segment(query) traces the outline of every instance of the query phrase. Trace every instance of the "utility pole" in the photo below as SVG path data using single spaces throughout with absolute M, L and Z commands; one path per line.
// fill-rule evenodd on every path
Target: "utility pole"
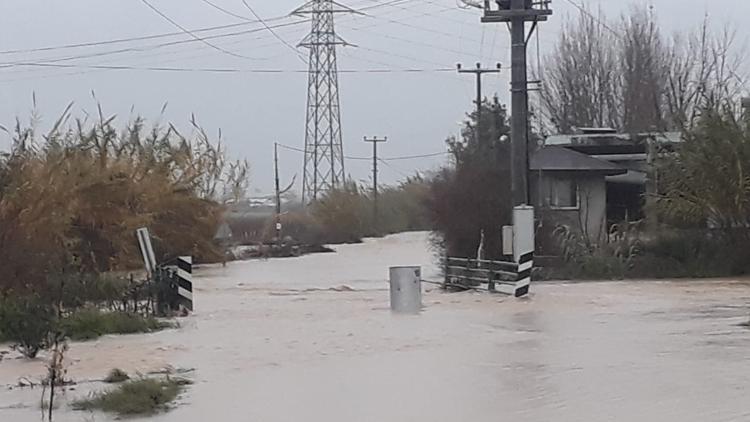
M 527 60 L 527 44 L 539 22 L 546 21 L 553 11 L 549 8 L 550 0 L 497 0 L 493 2 L 489 0 L 484 0 L 484 15 L 482 19 L 482 23 L 504 23 L 509 24 L 511 35 L 511 60 L 512 64 L 511 75 L 511 90 L 512 94 L 511 109 L 511 147 L 513 198 L 514 206 L 529 205 L 528 172 L 529 165 L 528 158 L 528 132 L 529 126 Z M 527 38 L 525 23 L 530 21 L 532 25 Z
M 364 137 L 364 141 L 372 143 L 373 147 L 373 224 L 375 229 L 379 231 L 379 221 L 378 198 L 378 143 L 383 143 L 387 142 L 387 137 L 383 138 L 374 137 L 370 138 Z
M 463 69 L 462 64 L 457 64 L 457 69 L 459 74 L 476 74 L 476 85 L 477 93 L 476 97 L 477 117 L 477 121 L 475 129 L 475 141 L 478 143 L 480 139 L 481 112 L 482 108 L 482 76 L 487 73 L 497 73 L 501 72 L 501 64 L 497 63 L 495 68 L 482 68 L 481 63 L 476 63 L 476 69 Z
M 282 241 L 281 237 L 282 233 L 281 212 L 281 201 L 280 180 L 279 175 L 278 152 L 278 143 L 274 143 L 274 158 L 275 180 L 275 188 L 276 210 L 276 221 L 275 225 L 276 235 L 276 241 L 278 245 L 281 245 Z

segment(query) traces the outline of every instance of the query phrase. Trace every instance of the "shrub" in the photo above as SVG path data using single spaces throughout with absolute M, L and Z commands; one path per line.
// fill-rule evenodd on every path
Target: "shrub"
M 485 240 L 484 247 L 486 259 L 502 259 L 502 226 L 511 224 L 513 203 L 510 182 L 510 144 L 505 140 L 510 132 L 507 119 L 507 109 L 495 98 L 490 101 L 485 100 L 482 105 L 481 130 L 478 138 L 476 129 L 479 117 L 476 112 L 470 114 L 464 124 L 461 139 L 450 138 L 447 142 L 455 161 L 455 167 L 443 168 L 431 181 L 427 203 L 432 224 L 441 235 L 441 241 L 437 246 L 443 246 L 448 255 L 460 257 L 476 257 L 482 232 Z
M 111 391 L 97 394 L 90 399 L 73 402 L 72 407 L 76 410 L 100 410 L 106 412 L 115 413 L 122 416 L 150 415 L 167 410 L 170 403 L 174 401 L 190 382 L 184 379 L 168 378 L 163 380 L 149 379 L 143 379 L 128 381 Z
M 403 232 L 407 231 L 430 230 L 432 227 L 429 210 L 427 206 L 430 190 L 428 181 L 419 174 L 408 178 L 397 186 L 387 186 L 380 189 L 379 206 L 378 234 Z M 368 206 L 372 207 L 371 200 Z
M 311 211 L 312 215 L 321 226 L 325 242 L 334 244 L 345 243 L 359 243 L 366 235 L 372 235 L 372 210 L 368 205 L 368 200 L 360 188 L 354 183 L 347 183 L 344 187 L 328 192 L 313 205 Z
M 48 346 L 50 334 L 55 330 L 56 313 L 54 308 L 48 305 L 35 296 L 11 297 L 0 299 L 0 339 L 10 342 L 27 358 L 35 358 L 39 351 Z
M 567 278 L 587 280 L 612 280 L 626 278 L 637 265 L 637 260 L 642 252 L 642 242 L 638 228 L 638 224 L 624 224 L 622 225 L 613 225 L 605 239 L 595 243 L 586 238 L 584 234 L 565 225 L 558 226 L 553 232 L 554 239 L 556 240 L 564 262 L 563 267 L 545 275 L 546 277 Z
M 106 383 L 110 383 L 112 384 L 117 383 L 121 383 L 129 380 L 130 378 L 127 373 L 122 370 L 118 368 L 113 368 L 109 373 L 103 381 Z
M 290 238 L 295 242 L 310 245 L 315 245 L 327 243 L 324 234 L 324 230 L 320 223 L 309 213 L 303 210 L 282 214 L 281 219 L 283 230 L 281 235 L 285 238 Z M 274 239 L 276 235 L 275 227 L 276 221 L 275 217 L 267 220 L 264 232 L 264 240 L 268 242 Z
M 89 305 L 95 305 L 115 309 L 126 297 L 131 285 L 130 280 L 125 277 L 112 274 L 77 274 L 69 276 L 59 275 L 53 278 L 48 282 L 47 293 L 47 300 L 61 303 L 64 309 L 77 309 Z
M 667 261 L 679 263 L 682 271 L 678 274 L 671 276 L 700 277 L 710 277 L 733 276 L 745 274 L 750 270 L 750 241 L 746 237 L 744 232 L 702 230 L 664 230 L 654 235 L 652 240 L 644 244 L 645 255 Z
M 93 340 L 103 335 L 112 334 L 124 334 L 147 333 L 172 327 L 172 325 L 152 317 L 146 317 L 136 314 L 121 312 L 103 312 L 94 308 L 87 308 L 75 312 L 61 321 L 61 330 L 71 339 L 77 341 Z

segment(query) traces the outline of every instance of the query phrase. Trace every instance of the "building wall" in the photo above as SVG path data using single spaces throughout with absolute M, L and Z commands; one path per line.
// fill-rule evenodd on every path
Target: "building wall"
M 586 232 L 584 233 L 590 241 L 595 242 L 604 239 L 608 230 L 606 226 L 606 183 L 603 176 L 599 176 L 588 178 L 578 178 L 580 205 L 580 213 L 579 217 L 581 227 L 585 228 Z
M 608 231 L 606 215 L 606 183 L 603 175 L 584 175 L 572 173 L 574 174 L 534 175 L 531 179 L 532 197 L 536 206 L 539 211 L 540 223 L 543 227 L 538 231 L 539 240 L 543 243 L 542 249 L 550 250 L 550 254 L 554 254 L 552 250 L 556 241 L 552 238 L 554 229 L 559 226 L 565 225 L 585 236 L 591 242 L 596 242 L 605 238 Z M 579 201 L 576 209 L 552 209 L 546 201 L 545 187 L 551 178 L 564 178 L 573 180 L 577 183 Z

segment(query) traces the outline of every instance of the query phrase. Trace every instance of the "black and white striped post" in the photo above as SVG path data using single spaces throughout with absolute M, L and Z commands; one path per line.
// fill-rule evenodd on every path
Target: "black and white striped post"
M 182 256 L 177 258 L 176 264 L 177 290 L 180 304 L 190 311 L 192 312 L 194 308 L 193 301 L 193 290 L 192 267 L 192 256 Z
M 534 208 L 530 206 L 519 206 L 514 208 L 513 215 L 513 250 L 514 260 L 518 265 L 518 276 L 514 288 L 514 297 L 522 297 L 528 294 L 530 288 L 535 246 L 534 213 Z

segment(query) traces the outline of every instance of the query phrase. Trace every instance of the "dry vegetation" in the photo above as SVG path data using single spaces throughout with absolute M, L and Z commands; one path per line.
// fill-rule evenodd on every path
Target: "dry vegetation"
M 70 105 L 45 134 L 39 134 L 40 119 L 35 113 L 27 126 L 18 121 L 12 130 L 4 129 L 13 138 L 10 152 L 0 156 L 0 285 L 0 337 L 17 344 L 27 356 L 33 357 L 40 348 L 49 347 L 47 339 L 52 332 L 80 339 L 94 338 L 102 334 L 143 332 L 165 327 L 148 315 L 139 315 L 138 298 L 132 299 L 133 280 L 115 275 L 121 271 L 143 268 L 134 232 L 137 228 L 148 227 L 153 235 L 157 260 L 163 262 L 177 255 L 192 255 L 199 261 L 218 260 L 221 255 L 213 240 L 223 211 L 223 200 L 240 198 L 247 185 L 248 165 L 244 162 L 228 162 L 220 139 L 213 143 L 193 118 L 191 136 L 183 136 L 173 125 L 146 127 L 144 119 L 136 116 L 118 129 L 114 116 L 105 116 L 100 107 L 96 118 L 73 119 Z
M 172 126 L 147 129 L 142 118 L 134 118 L 121 130 L 115 127 L 115 118 L 100 114 L 95 122 L 79 119 L 71 122 L 70 106 L 46 135 L 38 136 L 34 118 L 28 128 L 19 122 L 11 133 L 13 140 L 11 151 L 0 159 L 0 247 L 4 252 L 0 259 L 0 291 L 36 291 L 43 287 L 51 275 L 67 273 L 93 274 L 140 267 L 140 257 L 133 234 L 135 229 L 146 226 L 152 229 L 161 258 L 188 253 L 205 260 L 216 259 L 218 252 L 212 242 L 222 209 L 219 199 L 225 191 L 230 192 L 243 184 L 246 171 L 242 165 L 227 165 L 221 142 L 213 143 L 193 120 L 195 136 L 189 140 Z

